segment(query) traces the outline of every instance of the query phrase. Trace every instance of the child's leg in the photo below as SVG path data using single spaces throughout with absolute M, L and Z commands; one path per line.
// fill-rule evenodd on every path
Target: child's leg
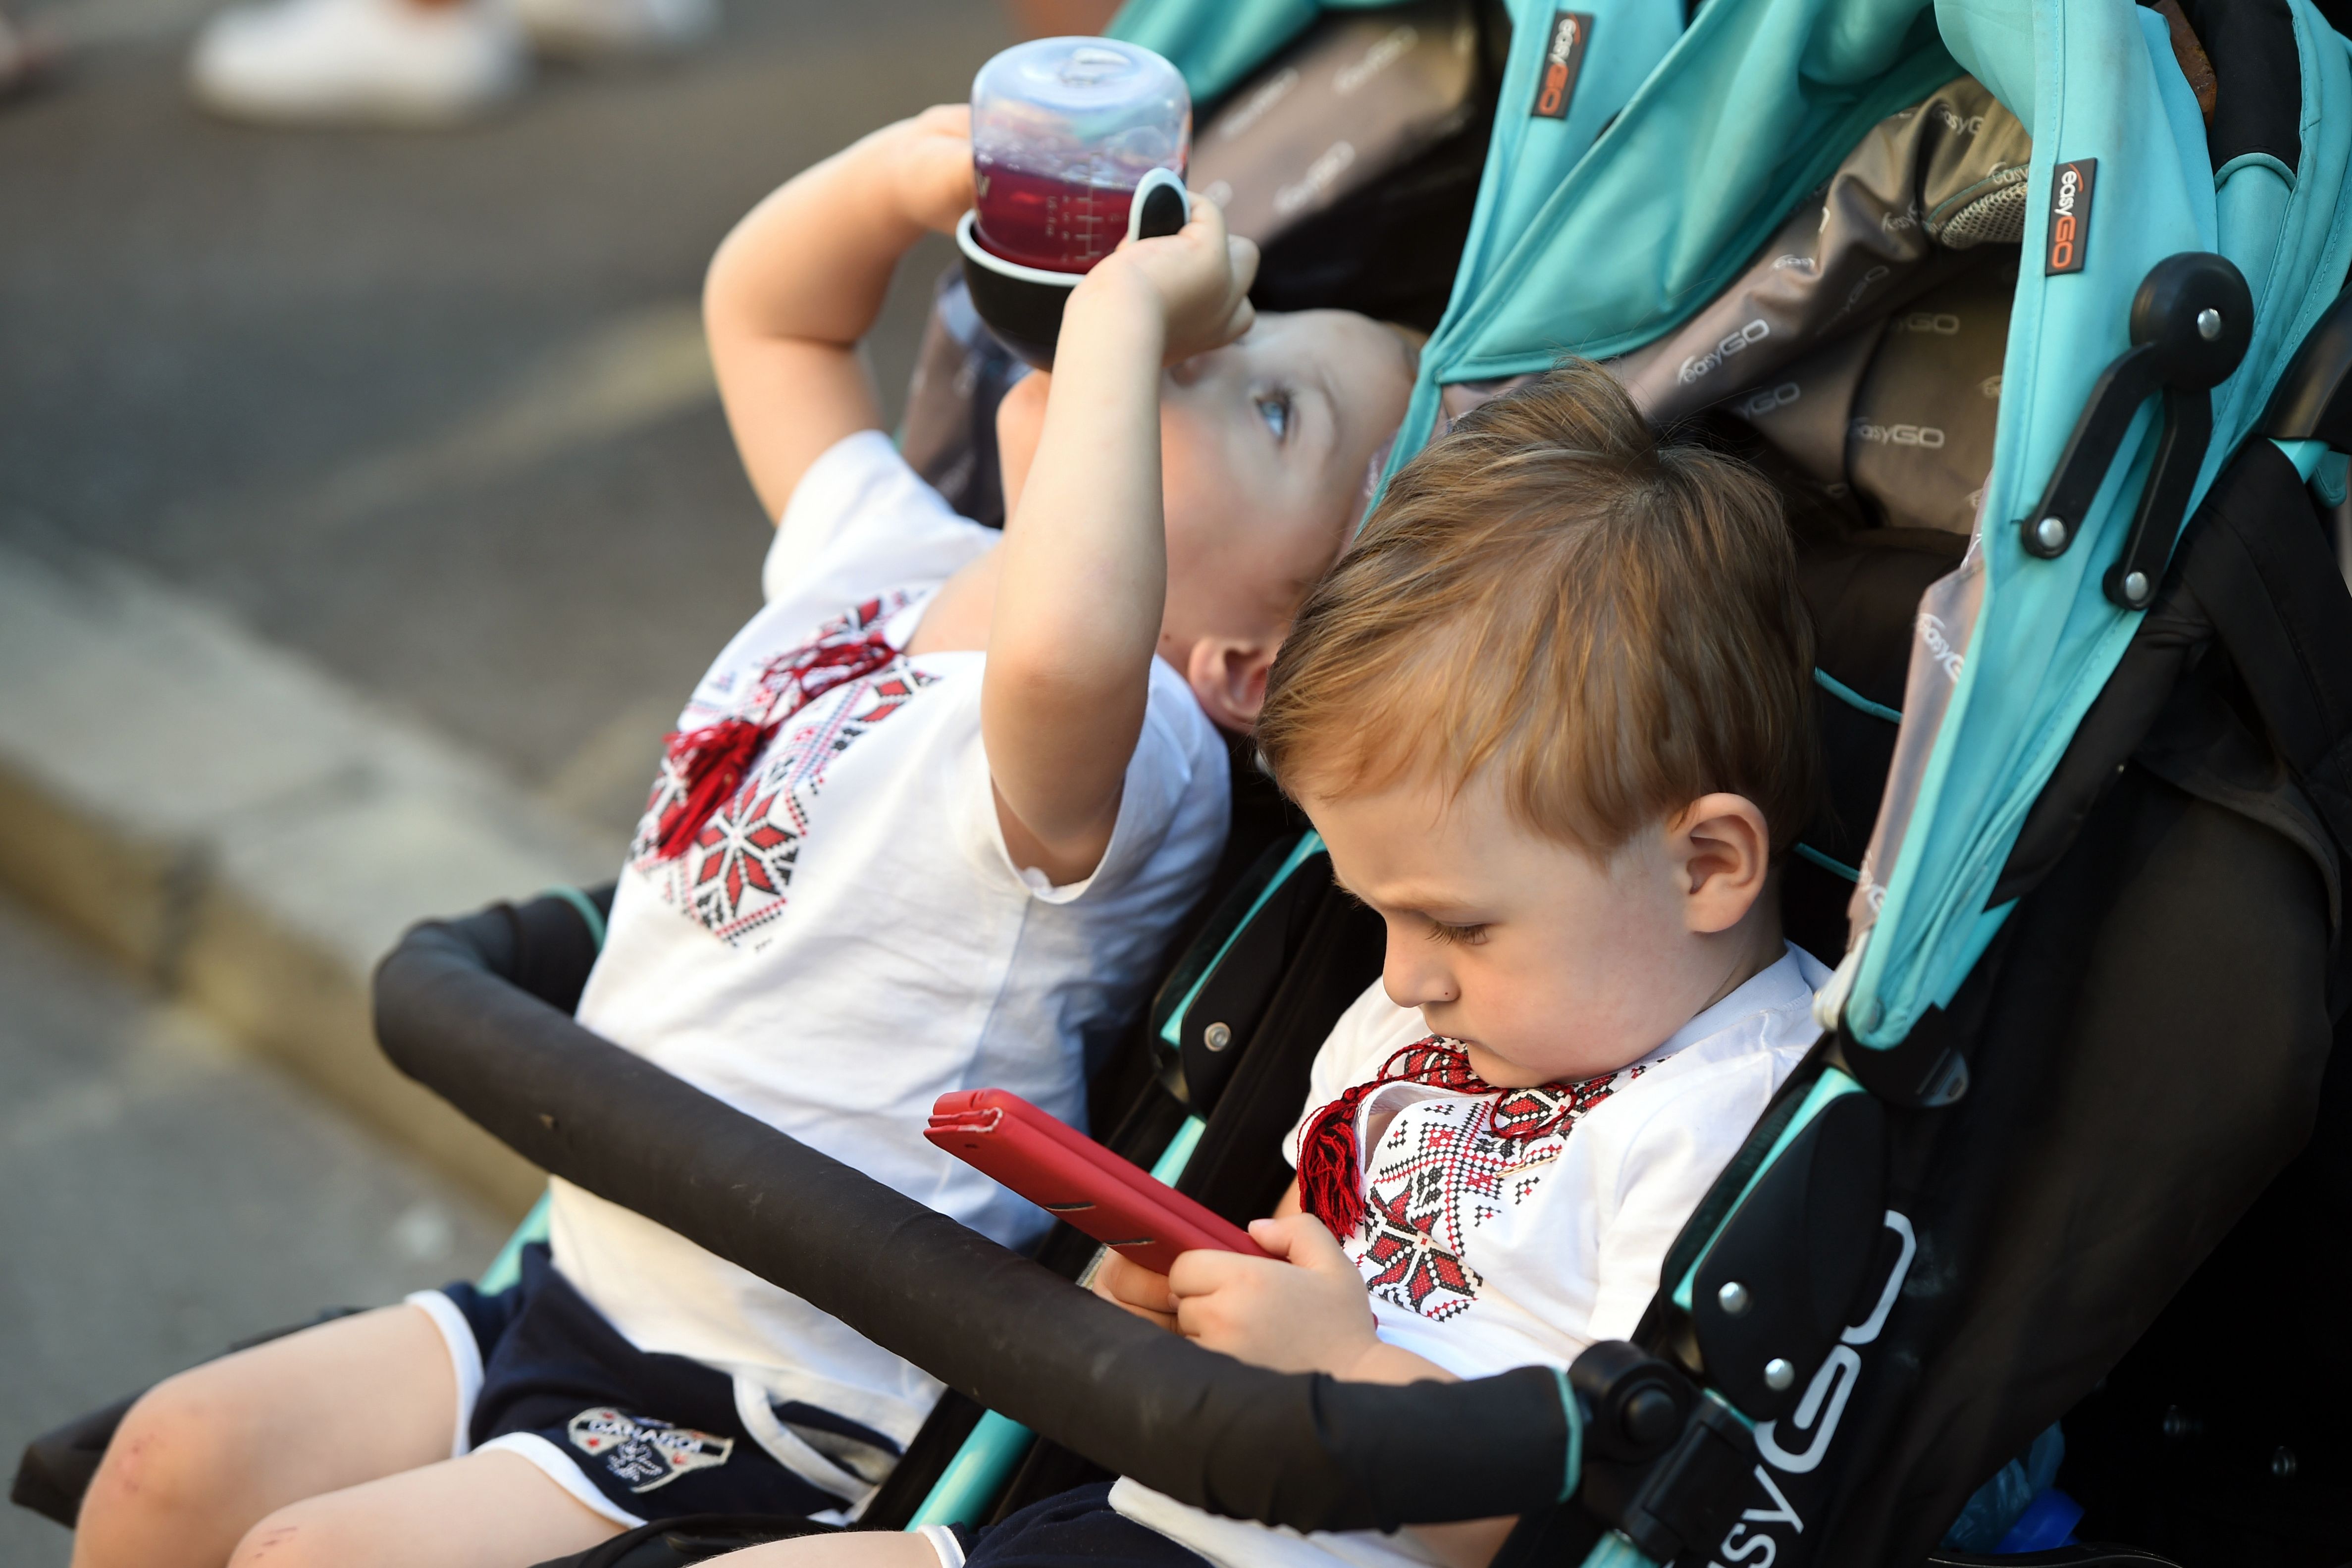
M 293 1503 L 269 1514 L 250 1529 L 229 1560 L 232 1568 L 521 1568 L 584 1552 L 619 1531 L 621 1526 L 585 1507 L 529 1460 L 512 1452 L 493 1449 L 393 1475 Z
M 300 1500 L 450 1458 L 458 1395 L 448 1351 L 432 1321 L 418 1308 L 404 1305 L 343 1319 L 200 1366 L 157 1384 L 132 1407 L 110 1446 L 79 1511 L 73 1560 L 75 1568 L 219 1568 L 257 1521 Z
M 710 1568 L 940 1568 L 940 1558 L 926 1539 L 919 1534 L 877 1531 L 855 1531 L 837 1534 L 796 1538 L 749 1548 L 710 1560 Z

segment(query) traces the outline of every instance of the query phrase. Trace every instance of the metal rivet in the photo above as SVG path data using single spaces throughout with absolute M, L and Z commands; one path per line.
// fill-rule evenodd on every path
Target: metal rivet
M 2200 311 L 2196 319 L 2196 325 L 2200 336 L 2210 342 L 2219 338 L 2223 327 L 2223 319 L 2218 310 L 2209 307 Z
M 1203 1043 L 1208 1050 L 1213 1053 L 1221 1052 L 1229 1047 L 1233 1038 L 1233 1031 L 1225 1023 L 1216 1022 L 1208 1026 L 1203 1035 Z
M 2126 599 L 2137 606 L 2146 602 L 2149 592 L 2149 583 L 2146 574 L 2138 570 L 2126 574 L 2121 584 Z
M 2273 1455 L 2270 1463 L 2271 1475 L 2281 1480 L 2294 1479 L 2299 1468 L 2297 1458 L 2292 1450 L 2284 1447 L 2279 1447 Z
M 1725 1314 L 1735 1317 L 1744 1314 L 1751 1304 L 1750 1293 L 1743 1282 L 1727 1280 L 1717 1291 L 1717 1300 L 1720 1309 Z
M 1776 1392 L 1784 1391 L 1791 1387 L 1795 1379 L 1796 1370 L 1792 1363 L 1784 1358 L 1776 1357 L 1767 1363 L 1764 1369 L 1764 1382 L 1769 1388 Z
M 2063 549 L 2068 540 L 2068 527 L 2063 520 L 2054 516 L 2046 516 L 2036 525 L 2034 532 L 2036 542 L 2043 549 L 2053 552 Z

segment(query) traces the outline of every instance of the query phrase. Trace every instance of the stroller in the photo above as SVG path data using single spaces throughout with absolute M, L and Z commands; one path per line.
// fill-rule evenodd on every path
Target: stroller
M 1068 1285 L 1087 1253 L 1068 1232 L 1022 1259 L 589 1036 L 567 1016 L 593 954 L 594 900 L 554 899 L 414 931 L 379 973 L 378 1031 L 394 1058 L 530 1159 L 797 1292 L 952 1387 L 863 1520 L 982 1519 L 1109 1468 L 1212 1510 L 1313 1531 L 1517 1514 L 1499 1563 L 2147 1563 L 2147 1551 L 2082 1546 L 1988 1558 L 1941 1543 L 2062 1419 L 2081 1534 L 2137 1541 L 2190 1564 L 2352 1560 L 2352 1450 L 2329 1419 L 2352 1363 L 2338 1332 L 2352 1069 L 2334 1063 L 2348 989 L 2338 930 L 2352 819 L 2352 608 L 2336 560 L 2352 419 L 2352 61 L 2308 0 L 2211 0 L 2146 10 L 2121 0 L 1713 0 L 1686 22 L 1674 0 L 1596 1 L 1587 13 L 1517 4 L 1459 265 L 1393 461 L 1459 408 L 1571 351 L 1611 361 L 1651 416 L 1747 452 L 1787 491 L 1817 623 L 1830 798 L 1785 875 L 1790 936 L 1844 958 L 1822 1004 L 1825 1033 L 1684 1230 L 1633 1340 L 1465 1384 L 1371 1387 L 1240 1366 L 1125 1318 Z M 1313 836 L 1279 835 L 1192 940 L 1129 1050 L 1097 1080 L 1094 1116 L 1116 1146 L 1234 1218 L 1263 1213 L 1287 1176 L 1275 1152 L 1325 1029 L 1379 969 L 1378 922 L 1331 892 Z M 1247 12 L 1202 2 L 1132 6 L 1118 26 L 1183 64 L 1205 102 L 1314 20 L 1299 4 Z M 583 1562 L 670 1563 L 793 1529 L 739 1520 L 624 1536 Z M 744 1193 L 794 1194 L 789 1216 L 742 1202 Z

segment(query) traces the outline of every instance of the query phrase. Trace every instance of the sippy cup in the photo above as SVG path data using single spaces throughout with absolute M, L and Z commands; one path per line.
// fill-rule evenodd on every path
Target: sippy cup
M 1105 37 L 1066 37 L 1032 41 L 1001 52 L 983 66 L 973 82 L 971 106 L 977 206 L 961 220 L 957 237 L 975 308 L 1002 340 L 1034 365 L 1049 366 L 1064 303 L 1077 279 L 1129 236 L 1173 233 L 1190 215 L 1181 178 L 1190 151 L 1191 103 L 1183 79 L 1170 62 L 1148 49 Z

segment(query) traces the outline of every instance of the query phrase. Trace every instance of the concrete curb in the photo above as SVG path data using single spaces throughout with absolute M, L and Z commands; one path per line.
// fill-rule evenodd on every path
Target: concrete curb
M 368 977 L 374 963 L 412 921 L 611 875 L 616 858 L 482 763 L 197 602 L 118 563 L 0 548 L 0 884 L 223 1025 L 234 1039 L 284 1066 L 507 1211 L 520 1213 L 544 1184 L 541 1174 L 392 1069 L 375 1047 L 368 1010 Z

